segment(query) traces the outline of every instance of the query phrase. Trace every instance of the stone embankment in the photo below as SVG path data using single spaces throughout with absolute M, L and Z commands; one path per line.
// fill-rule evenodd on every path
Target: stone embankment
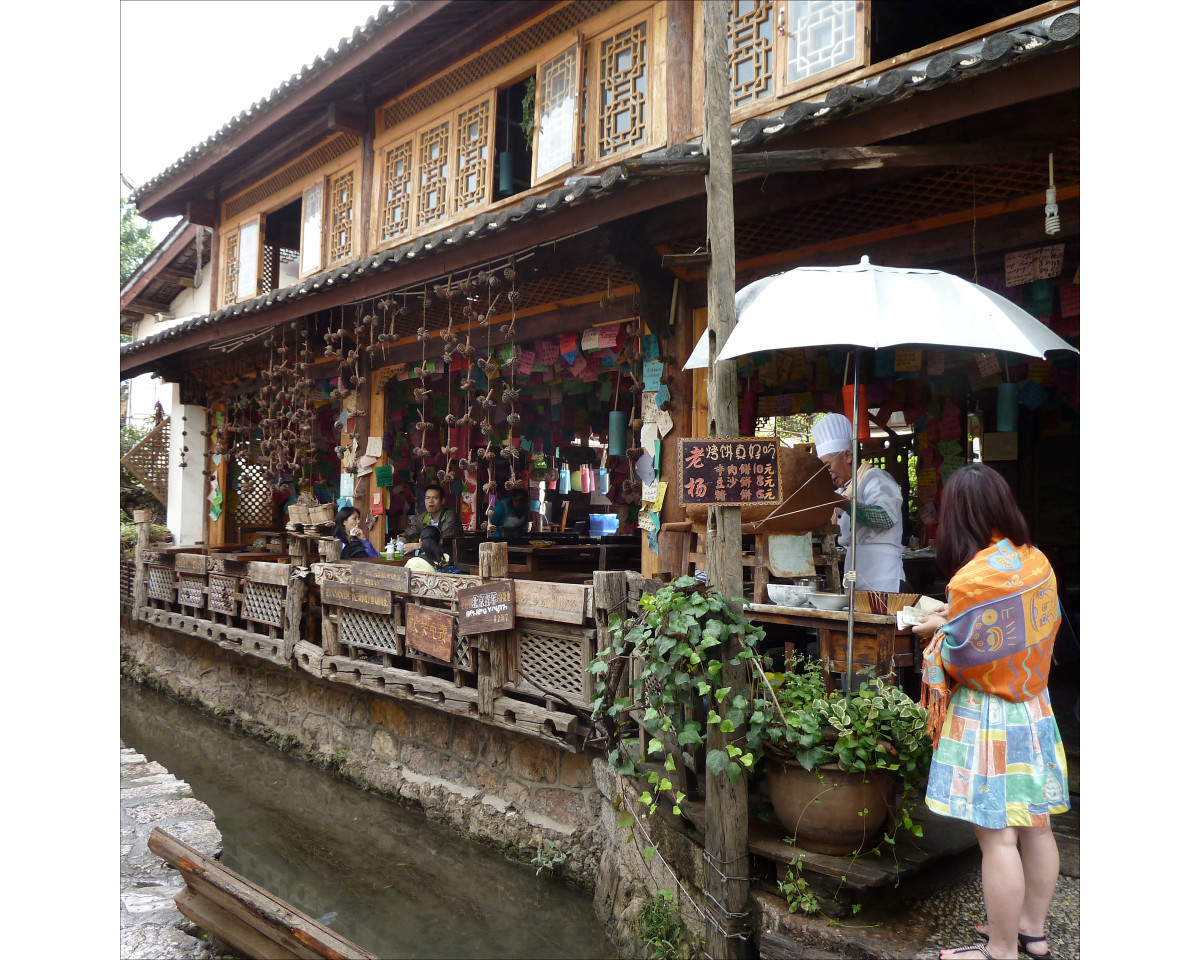
M 147 839 L 156 826 L 210 856 L 219 856 L 223 844 L 211 809 L 193 796 L 189 784 L 176 778 L 160 764 L 150 760 L 121 743 L 121 909 L 121 957 L 125 960 L 145 960 L 168 957 L 180 960 L 216 960 L 233 956 L 204 938 L 203 932 L 179 913 L 173 899 L 185 886 L 177 872 L 148 850 Z

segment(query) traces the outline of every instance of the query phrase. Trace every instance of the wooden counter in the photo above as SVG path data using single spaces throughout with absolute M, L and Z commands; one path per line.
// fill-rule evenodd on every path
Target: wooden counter
M 818 637 L 826 690 L 834 690 L 834 674 L 846 673 L 846 657 L 848 612 L 750 603 L 745 606 L 746 615 L 750 620 L 796 626 L 814 630 Z M 909 632 L 898 633 L 896 617 L 855 612 L 854 663 L 856 668 L 873 667 L 877 677 L 887 683 L 897 683 L 898 668 L 911 668 L 914 663 L 913 635 Z M 792 652 L 792 643 L 785 643 L 785 651 L 789 656 Z

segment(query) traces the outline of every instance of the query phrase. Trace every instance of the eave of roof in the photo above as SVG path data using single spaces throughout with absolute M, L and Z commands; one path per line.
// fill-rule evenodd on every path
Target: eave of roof
M 1056 16 L 1046 29 L 1035 23 L 991 36 L 987 40 L 935 55 L 924 63 L 897 68 L 862 83 L 833 87 L 821 102 L 793 102 L 779 116 L 749 119 L 731 134 L 733 150 L 743 150 L 818 125 L 945 85 L 957 80 L 1078 46 L 1081 20 L 1075 11 Z M 194 331 L 226 320 L 268 310 L 274 306 L 313 295 L 439 253 L 528 218 L 546 215 L 609 191 L 627 182 L 619 161 L 599 174 L 568 179 L 567 184 L 540 196 L 529 196 L 517 206 L 480 214 L 473 221 L 417 239 L 413 243 L 378 253 L 333 269 L 295 285 L 217 310 L 120 348 L 123 359 L 161 342 L 181 338 Z M 677 144 L 644 156 L 686 157 L 702 152 L 699 142 Z

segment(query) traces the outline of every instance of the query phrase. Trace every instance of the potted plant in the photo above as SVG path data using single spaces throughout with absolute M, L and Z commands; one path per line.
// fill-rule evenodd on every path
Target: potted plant
M 924 710 L 901 690 L 872 677 L 848 695 L 839 690 L 825 692 L 820 663 L 793 657 L 781 674 L 769 674 L 759 669 L 747 737 L 747 750 L 765 759 L 768 793 L 780 822 L 800 847 L 817 852 L 838 855 L 864 851 L 876 845 L 890 823 L 904 826 L 920 836 L 920 827 L 913 824 L 906 805 L 927 773 L 931 752 Z
M 608 761 L 620 774 L 643 778 L 648 785 L 640 800 L 653 810 L 663 801 L 678 815 L 685 795 L 679 788 L 672 746 L 698 745 L 709 772 L 737 777 L 741 771 L 766 770 L 768 791 L 781 823 L 802 848 L 840 855 L 870 848 L 891 822 L 920 834 L 920 827 L 913 824 L 905 803 L 927 772 L 931 751 L 924 710 L 901 690 L 871 678 L 849 695 L 825 691 L 819 663 L 793 657 L 781 673 L 772 674 L 757 650 L 764 629 L 750 622 L 718 592 L 701 588 L 692 577 L 683 577 L 640 599 L 641 612 L 627 619 L 611 617 L 612 645 L 602 650 L 588 669 L 596 676 L 594 714 L 611 739 L 622 740 L 630 712 L 641 708 L 641 724 L 650 735 L 643 755 L 631 756 L 614 746 Z M 719 686 L 722 666 L 717 653 L 725 639 L 733 640 L 739 651 L 733 658 L 750 666 L 752 684 L 746 696 Z M 707 749 L 707 730 L 712 724 L 732 733 L 744 723 L 747 735 L 721 749 Z M 628 692 L 621 680 L 628 670 Z M 724 716 L 712 708 L 722 703 Z

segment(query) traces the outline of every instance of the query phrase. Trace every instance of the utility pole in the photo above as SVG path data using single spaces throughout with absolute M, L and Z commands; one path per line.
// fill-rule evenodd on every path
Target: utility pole
M 708 282 L 708 435 L 713 437 L 738 435 L 736 361 L 715 361 L 735 325 L 735 265 L 729 70 L 727 36 L 730 8 L 729 0 L 708 0 L 703 7 L 704 147 L 710 161 L 706 179 L 707 227 L 710 255 Z M 726 770 L 714 776 L 705 764 L 705 909 L 707 921 L 706 953 L 714 960 L 738 960 L 749 955 L 747 916 L 749 889 L 748 827 L 746 771 L 741 769 L 735 784 Z M 740 607 L 742 592 L 741 539 L 741 512 L 739 507 L 709 507 L 706 544 L 706 567 L 710 585 L 725 595 L 733 605 Z M 737 650 L 735 642 L 725 640 L 720 650 L 723 665 L 721 687 L 732 688 L 720 705 L 712 698 L 709 705 L 723 716 L 735 696 L 747 692 L 746 666 L 732 662 Z M 708 750 L 723 750 L 726 744 L 744 735 L 744 726 L 727 735 L 711 724 L 708 729 Z

